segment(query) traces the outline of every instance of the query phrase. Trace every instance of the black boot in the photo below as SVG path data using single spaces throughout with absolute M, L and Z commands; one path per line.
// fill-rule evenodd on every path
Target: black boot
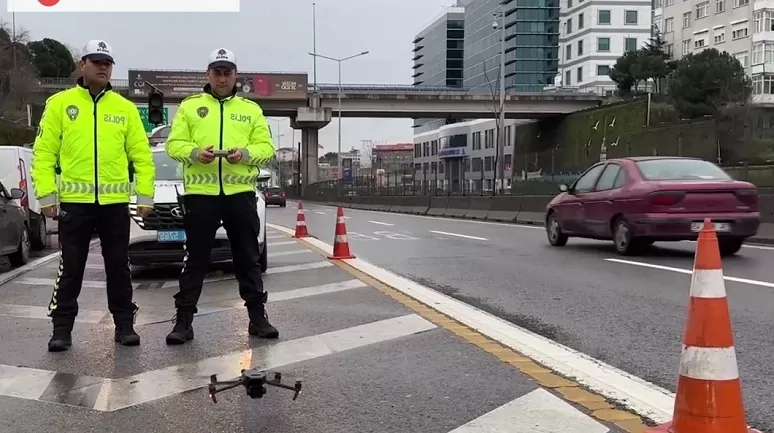
M 173 330 L 166 336 L 166 343 L 169 345 L 178 345 L 186 343 L 194 338 L 194 332 L 192 327 L 192 323 L 194 315 L 193 313 L 179 311 L 173 319 L 175 323 Z
M 248 311 L 250 322 L 248 328 L 248 333 L 253 336 L 256 336 L 260 338 L 274 339 L 279 337 L 279 332 L 268 320 L 268 316 L 265 310 L 264 304 L 260 304 L 258 307 L 250 308 Z
M 71 336 L 73 324 L 65 321 L 60 321 L 54 318 L 53 334 L 48 344 L 48 352 L 60 352 L 67 351 L 72 345 L 72 338 Z
M 133 328 L 133 324 L 131 322 L 127 323 L 120 323 L 116 324 L 115 335 L 115 341 L 121 345 L 126 346 L 136 346 L 140 345 L 140 338 Z

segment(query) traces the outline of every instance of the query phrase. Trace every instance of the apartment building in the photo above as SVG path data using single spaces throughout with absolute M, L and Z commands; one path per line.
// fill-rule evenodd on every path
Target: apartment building
M 646 45 L 652 35 L 653 3 L 649 0 L 562 0 L 560 14 L 561 26 L 559 74 L 561 74 L 563 86 L 576 87 L 586 91 L 611 95 L 616 90 L 616 86 L 608 74 L 618 58 L 628 51 L 634 51 Z

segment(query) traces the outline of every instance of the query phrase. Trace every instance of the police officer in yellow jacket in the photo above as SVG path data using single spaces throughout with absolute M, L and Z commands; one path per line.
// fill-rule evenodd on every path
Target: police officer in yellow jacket
M 210 264 L 210 256 L 216 233 L 222 221 L 231 245 L 236 279 L 249 316 L 248 334 L 264 338 L 278 338 L 278 330 L 269 323 L 265 308 L 267 295 L 262 282 L 258 239 L 260 222 L 258 217 L 255 188 L 260 169 L 274 157 L 274 148 L 267 122 L 259 105 L 254 102 L 236 95 L 237 64 L 234 53 L 226 49 L 216 49 L 210 56 L 207 72 L 208 82 L 203 92 L 189 97 L 182 101 L 172 123 L 166 146 L 168 156 L 184 164 L 184 200 L 186 235 L 186 254 L 184 268 L 179 280 L 179 291 L 174 297 L 177 311 L 174 328 L 166 338 L 167 344 L 182 344 L 194 338 L 192 323 L 201 293 L 204 278 Z
M 105 267 L 108 305 L 115 322 L 115 341 L 125 346 L 137 346 L 141 340 L 132 327 L 135 305 L 132 301 L 133 291 L 128 261 L 130 222 L 128 207 L 131 191 L 128 166 L 132 163 L 136 172 L 135 184 L 139 214 L 147 215 L 153 205 L 155 169 L 147 136 L 136 105 L 113 90 L 110 83 L 114 60 L 111 47 L 105 41 L 96 40 L 86 43 L 79 65 L 81 75 L 76 86 L 53 95 L 47 100 L 34 146 L 31 172 L 36 194 L 46 216 L 50 218 L 58 217 L 61 254 L 59 269 L 49 308 L 53 324 L 53 335 L 48 345 L 49 351 L 66 351 L 72 344 L 71 334 L 78 311 L 78 301 L 91 238 L 95 231 L 99 235 Z M 59 180 L 56 173 L 57 165 L 60 170 Z

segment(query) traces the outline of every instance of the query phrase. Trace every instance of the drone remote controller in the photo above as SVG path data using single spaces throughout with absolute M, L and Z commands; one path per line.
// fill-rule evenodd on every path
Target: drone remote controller
M 215 157 L 224 158 L 228 157 L 232 152 L 228 150 L 212 150 L 212 154 L 213 153 Z
M 229 381 L 219 382 L 216 375 L 210 376 L 210 383 L 208 387 L 208 393 L 214 404 L 217 403 L 216 394 L 240 386 L 244 387 L 248 396 L 252 399 L 262 398 L 267 392 L 265 385 L 268 385 L 295 391 L 292 400 L 296 400 L 300 394 L 302 386 L 301 380 L 297 380 L 293 386 L 281 383 L 282 376 L 280 372 L 275 372 L 273 380 L 267 379 L 267 373 L 256 369 L 242 370 L 239 378 Z

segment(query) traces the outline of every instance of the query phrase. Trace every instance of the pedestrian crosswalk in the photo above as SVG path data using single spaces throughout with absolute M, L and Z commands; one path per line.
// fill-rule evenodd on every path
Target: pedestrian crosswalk
M 295 422 L 266 425 L 265 419 L 279 419 L 288 407 L 289 397 L 269 387 L 266 399 L 274 400 L 256 409 L 240 388 L 222 396 L 230 404 L 212 409 L 205 389 L 211 374 L 224 380 L 239 376 L 241 369 L 256 368 L 282 372 L 286 383 L 302 378 L 304 390 L 288 416 L 313 418 L 319 425 L 316 431 L 371 431 L 377 433 L 420 431 L 430 433 L 513 433 L 541 431 L 603 433 L 611 430 L 537 385 L 506 364 L 461 339 L 338 266 L 304 243 L 270 232 L 269 267 L 263 281 L 269 294 L 267 312 L 280 331 L 279 340 L 259 340 L 247 335 L 247 317 L 233 274 L 216 275 L 207 279 L 194 322 L 196 338 L 186 346 L 166 346 L 164 340 L 174 313 L 172 296 L 178 290 L 175 272 L 166 280 L 136 279 L 135 299 L 140 306 L 135 326 L 143 341 L 139 348 L 117 347 L 112 340 L 113 320 L 106 307 L 104 277 L 95 267 L 84 281 L 72 350 L 56 355 L 44 351 L 51 330 L 46 306 L 56 265 L 43 266 L 0 286 L 0 328 L 4 328 L 0 370 L 0 431 L 31 433 L 42 429 L 38 419 L 48 420 L 42 426 L 51 431 L 80 433 L 79 418 L 89 413 L 102 414 L 99 423 L 107 431 L 125 431 L 125 424 L 140 432 L 243 431 L 242 426 L 264 425 L 262 431 L 273 433 L 309 432 L 307 423 Z M 239 426 L 223 427 L 222 416 L 235 417 Z M 519 429 L 528 420 L 534 430 Z M 534 406 L 532 416 L 522 416 Z M 562 418 L 572 428 L 562 428 Z M 347 417 L 331 415 L 346 411 Z M 65 406 L 78 412 L 62 411 Z

